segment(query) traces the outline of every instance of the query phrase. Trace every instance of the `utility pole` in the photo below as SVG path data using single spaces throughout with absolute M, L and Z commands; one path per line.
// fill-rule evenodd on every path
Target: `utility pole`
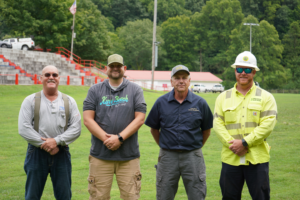
M 155 66 L 154 64 L 155 68 L 158 66 L 158 46 L 160 42 L 156 42 L 155 40 L 154 44 L 155 42 Z
M 154 78 L 155 62 L 155 54 L 156 38 L 156 29 L 157 13 L 157 0 L 154 0 L 154 10 L 153 27 L 153 34 L 152 51 L 152 73 L 151 90 L 155 89 L 154 88 Z
M 250 52 L 252 52 L 252 46 L 251 48 L 252 39 L 252 35 L 251 37 L 252 32 L 251 34 L 252 30 L 252 26 L 259 26 L 259 24 L 253 23 L 245 23 L 242 25 L 249 25 L 250 27 Z

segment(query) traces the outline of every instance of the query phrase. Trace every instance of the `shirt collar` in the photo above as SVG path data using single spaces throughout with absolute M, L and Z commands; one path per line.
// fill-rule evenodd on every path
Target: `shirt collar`
M 169 93 L 168 102 L 174 101 L 178 101 L 174 98 L 174 89 L 170 92 Z M 192 92 L 191 93 L 188 89 L 188 94 L 184 101 L 189 101 L 191 103 L 193 99 Z
M 252 93 L 254 90 L 255 92 L 256 86 L 254 82 L 253 82 L 252 86 L 249 90 L 246 95 Z M 233 90 L 234 93 L 236 94 L 237 93 L 241 93 L 236 89 L 237 83 L 235 83 Z

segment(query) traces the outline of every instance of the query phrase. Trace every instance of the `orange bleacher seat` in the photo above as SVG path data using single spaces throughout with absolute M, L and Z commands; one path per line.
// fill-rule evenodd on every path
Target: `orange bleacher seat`
M 75 67 L 76 70 L 79 70 L 80 69 L 80 65 L 78 64 L 76 64 Z

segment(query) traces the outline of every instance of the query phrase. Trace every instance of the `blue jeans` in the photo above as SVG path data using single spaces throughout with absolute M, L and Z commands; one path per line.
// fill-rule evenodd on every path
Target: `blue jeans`
M 71 157 L 69 151 L 69 147 L 65 146 L 59 146 L 59 152 L 53 156 L 41 149 L 30 144 L 28 144 L 28 148 L 24 165 L 24 169 L 27 175 L 25 190 L 25 200 L 40 200 L 44 189 L 45 184 L 47 179 L 48 173 L 50 173 L 54 191 L 54 195 L 57 200 L 71 200 Z

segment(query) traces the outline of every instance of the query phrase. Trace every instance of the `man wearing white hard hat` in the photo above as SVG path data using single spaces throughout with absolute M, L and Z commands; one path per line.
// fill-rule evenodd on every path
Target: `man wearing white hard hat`
M 237 56 L 235 62 L 231 67 L 235 69 L 236 83 L 233 88 L 221 93 L 216 100 L 214 114 L 214 121 L 213 126 L 216 133 L 223 146 L 221 154 L 222 168 L 220 178 L 220 183 L 223 199 L 240 200 L 243 187 L 245 180 L 252 199 L 257 200 L 261 200 L 270 199 L 269 167 L 270 153 L 270 147 L 267 142 L 267 137 L 269 137 L 276 124 L 277 112 L 277 106 L 273 95 L 255 85 L 253 79 L 257 71 L 259 70 L 255 56 L 250 51 L 245 51 Z
M 116 174 L 116 178 L 120 192 L 120 199 L 129 200 L 136 200 L 140 198 L 141 180 L 142 176 L 140 170 L 138 135 L 138 129 L 143 125 L 146 111 L 146 105 L 141 87 L 136 84 L 131 82 L 123 77 L 126 69 L 122 55 L 114 54 L 108 57 L 108 63 L 106 68 L 109 79 L 105 80 L 104 82 L 93 85 L 89 90 L 86 98 L 83 104 L 83 110 L 84 125 L 88 128 L 92 135 L 91 141 L 92 145 L 90 150 L 89 161 L 90 170 L 88 180 L 88 188 L 90 195 L 90 200 L 109 200 L 114 174 Z

